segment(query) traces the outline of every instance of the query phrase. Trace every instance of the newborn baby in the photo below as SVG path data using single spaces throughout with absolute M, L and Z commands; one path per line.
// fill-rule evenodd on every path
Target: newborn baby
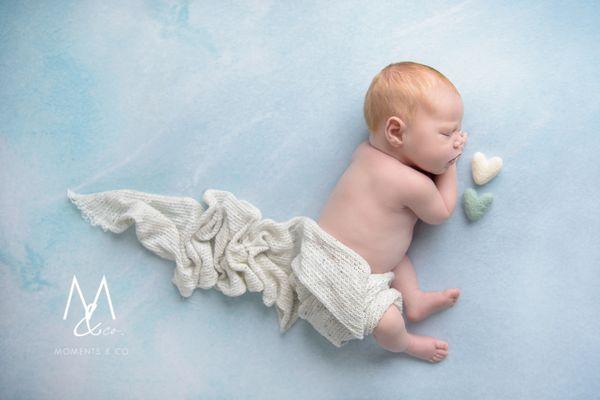
M 404 313 L 410 322 L 420 321 L 432 314 L 454 305 L 461 292 L 456 288 L 433 292 L 420 291 L 412 262 L 406 254 L 411 241 L 415 222 L 420 219 L 429 224 L 440 224 L 452 215 L 456 202 L 456 163 L 462 153 L 468 135 L 461 130 L 463 106 L 461 97 L 454 85 L 443 75 L 433 68 L 413 62 L 403 62 L 386 66 L 373 80 L 365 96 L 364 112 L 369 132 L 369 139 L 361 143 L 354 152 L 350 163 L 333 190 L 317 221 L 320 227 L 364 258 L 370 266 L 372 273 L 395 272 L 395 277 L 391 286 L 402 293 Z M 432 337 L 416 335 L 407 332 L 401 311 L 393 304 L 383 315 L 373 333 L 376 342 L 388 351 L 401 352 L 432 362 L 439 362 L 448 355 L 448 343 Z

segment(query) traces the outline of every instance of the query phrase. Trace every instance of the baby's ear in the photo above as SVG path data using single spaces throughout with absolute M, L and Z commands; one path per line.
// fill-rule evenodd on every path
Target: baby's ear
M 387 120 L 384 134 L 385 134 L 386 139 L 392 146 L 396 147 L 402 145 L 405 139 L 406 131 L 406 125 L 402 119 L 395 117 L 391 117 Z

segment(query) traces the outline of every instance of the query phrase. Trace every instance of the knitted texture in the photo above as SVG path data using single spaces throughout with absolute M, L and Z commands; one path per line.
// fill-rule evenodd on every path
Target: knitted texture
M 369 265 L 362 257 L 323 230 L 314 220 L 300 215 L 282 223 L 262 218 L 261 212 L 253 205 L 237 198 L 230 192 L 211 189 L 205 191 L 203 198 L 208 208 L 189 197 L 171 197 L 123 189 L 89 194 L 79 194 L 67 189 L 67 196 L 80 210 L 84 219 L 106 231 L 121 233 L 134 223 L 137 237 L 144 247 L 163 258 L 175 261 L 174 273 L 171 280 L 183 297 L 189 297 L 197 287 L 205 289 L 214 288 L 231 297 L 240 296 L 247 291 L 262 292 L 263 303 L 269 308 L 275 303 L 281 332 L 285 332 L 300 318 L 306 320 L 322 335 L 338 348 L 353 339 L 362 339 L 371 333 L 386 310 L 394 303 L 402 312 L 402 295 L 390 285 L 395 273 L 371 274 Z
M 493 179 L 500 171 L 502 167 L 503 163 L 502 159 L 497 156 L 487 159 L 485 155 L 481 152 L 477 152 L 473 155 L 472 164 L 471 162 L 473 179 L 477 185 L 483 185 Z
M 493 202 L 493 195 L 490 193 L 485 193 L 478 197 L 476 190 L 469 188 L 464 191 L 463 196 L 463 207 L 467 216 L 469 220 L 473 222 L 479 220 L 488 210 Z

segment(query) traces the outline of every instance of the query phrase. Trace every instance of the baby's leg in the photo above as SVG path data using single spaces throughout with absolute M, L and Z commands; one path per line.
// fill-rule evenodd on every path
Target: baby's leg
M 411 356 L 432 362 L 439 362 L 447 356 L 448 352 L 448 343 L 428 336 L 415 335 L 407 332 L 401 312 L 393 303 L 385 312 L 373 332 L 373 335 L 378 344 L 385 349 L 394 352 L 405 352 Z
M 395 276 L 390 287 L 397 289 L 402 294 L 405 313 L 409 321 L 416 322 L 425 319 L 430 315 L 445 309 L 454 305 L 460 294 L 460 290 L 456 288 L 448 289 L 441 291 L 424 292 L 419 289 L 416 274 L 412 263 L 406 254 L 401 262 L 394 269 Z

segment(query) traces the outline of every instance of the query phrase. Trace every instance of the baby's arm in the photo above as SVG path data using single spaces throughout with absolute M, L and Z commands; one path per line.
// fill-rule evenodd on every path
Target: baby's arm
M 450 216 L 454 210 L 456 204 L 457 196 L 457 180 L 456 163 L 453 163 L 448 169 L 445 173 L 435 176 L 434 180 L 436 186 L 440 193 L 443 198 L 449 212 Z
M 440 224 L 449 218 L 454 209 L 456 202 L 456 164 L 452 164 L 445 173 L 435 176 L 434 180 L 423 174 L 415 171 L 404 184 L 402 189 L 404 193 L 403 196 L 406 206 L 410 208 L 416 215 L 420 219 L 429 224 L 435 225 Z

